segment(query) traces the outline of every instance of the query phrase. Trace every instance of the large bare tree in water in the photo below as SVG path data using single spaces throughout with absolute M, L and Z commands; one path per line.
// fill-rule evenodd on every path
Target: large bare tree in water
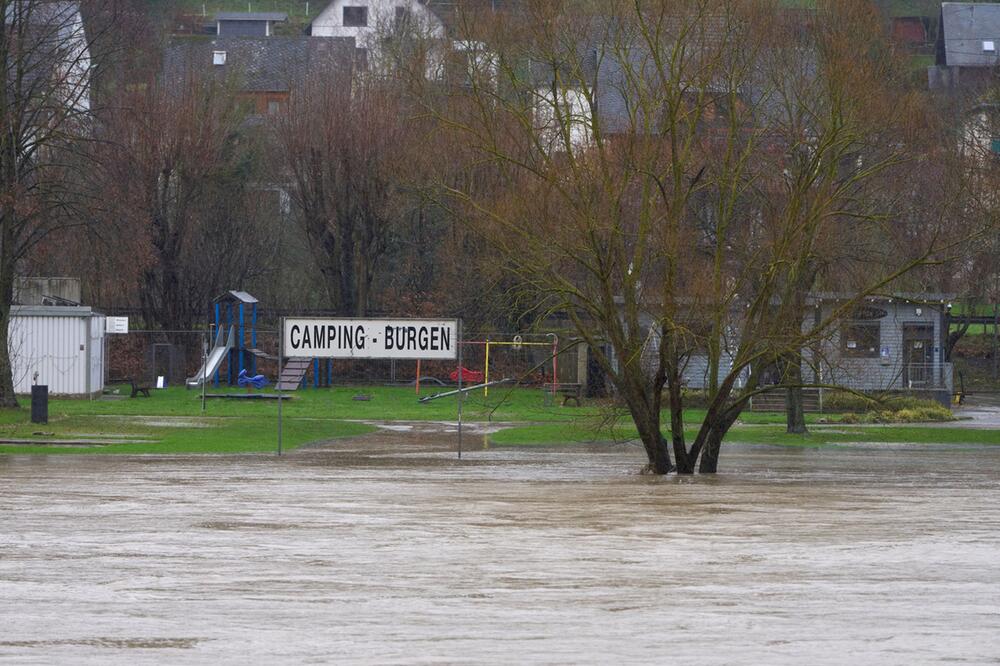
M 483 49 L 468 59 L 469 76 L 448 95 L 430 97 L 429 106 L 453 132 L 462 173 L 490 172 L 491 188 L 476 188 L 478 180 L 449 177 L 441 182 L 457 214 L 471 220 L 550 309 L 564 312 L 595 355 L 634 420 L 653 472 L 715 473 L 725 435 L 756 391 L 761 369 L 797 354 L 831 327 L 832 319 L 804 324 L 802 297 L 819 277 L 836 283 L 835 264 L 824 259 L 841 237 L 873 259 L 863 280 L 852 282 L 844 308 L 928 258 L 935 238 L 909 256 L 892 248 L 903 224 L 874 192 L 878 179 L 907 161 L 906 121 L 918 112 L 898 89 L 892 54 L 879 47 L 878 15 L 860 3 L 828 3 L 806 21 L 790 25 L 771 3 L 728 0 L 616 0 L 588 13 L 578 4 L 538 0 L 521 3 L 519 12 L 499 16 L 488 26 L 481 20 L 465 22 L 476 30 L 465 42 Z M 686 433 L 683 394 L 686 366 L 697 355 L 709 365 L 708 406 L 691 439 Z M 790 57 L 809 66 L 792 77 L 782 70 Z M 668 438 L 662 434 L 661 409 L 669 408 Z

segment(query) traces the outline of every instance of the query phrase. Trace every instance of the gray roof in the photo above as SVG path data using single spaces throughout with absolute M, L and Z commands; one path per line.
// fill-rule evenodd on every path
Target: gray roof
M 11 315 L 17 317 L 91 317 L 97 314 L 90 306 L 59 306 L 37 305 L 11 305 Z
M 221 37 L 209 40 L 177 37 L 169 42 L 164 55 L 163 74 L 165 81 L 178 83 L 197 73 L 210 73 L 222 78 L 233 75 L 239 78 L 241 89 L 246 92 L 288 92 L 311 72 L 325 70 L 333 71 L 351 66 L 355 52 L 354 38 L 340 38 L 295 36 L 289 37 L 248 38 L 244 37 Z M 225 51 L 227 60 L 224 65 L 213 65 L 213 54 L 217 51 Z
M 434 13 L 442 23 L 447 33 L 454 37 L 464 38 L 469 36 L 463 34 L 460 17 L 460 10 L 475 12 L 502 12 L 516 9 L 520 5 L 520 0 L 426 0 L 424 3 L 430 11 Z
M 957 298 L 957 294 L 948 292 L 890 292 L 892 293 L 872 294 L 859 299 L 859 303 L 864 301 L 873 302 L 900 301 L 925 304 L 936 304 L 949 303 Z M 834 292 L 811 292 L 807 297 L 814 301 L 839 301 L 857 299 L 858 295 L 845 292 Z
M 1000 3 L 975 3 L 945 2 L 941 4 L 942 30 L 944 46 L 945 66 L 990 67 L 997 65 L 1000 59 Z M 994 52 L 989 52 L 983 50 L 983 41 L 994 41 Z
M 287 21 L 288 17 L 287 13 L 273 12 L 218 12 L 215 17 L 216 21 L 263 21 L 282 22 Z
M 600 38 L 596 39 L 590 51 L 580 61 L 586 77 L 592 77 L 596 88 L 596 107 L 605 132 L 613 133 L 626 132 L 633 127 L 642 127 L 641 114 L 637 105 L 637 85 L 656 87 L 656 73 L 649 46 L 637 38 L 626 37 L 633 41 L 631 46 L 625 46 L 612 39 L 612 46 L 602 47 Z M 753 72 L 736 91 L 760 116 L 761 121 L 778 117 L 782 112 L 781 97 L 771 92 L 773 87 L 781 85 L 773 73 L 769 77 L 762 63 L 758 63 Z M 795 70 L 773 70 L 787 73 L 790 82 L 794 76 L 816 77 L 818 69 L 818 56 L 814 49 L 779 45 L 774 49 L 798 49 Z M 708 48 L 714 48 L 727 42 L 722 18 L 706 20 L 704 36 Z M 704 85 L 705 92 L 728 93 L 728 84 L 721 80 L 708 82 Z M 644 83 L 637 84 L 635 78 L 644 79 Z M 765 50 L 761 57 L 767 57 L 769 51 Z M 694 95 L 695 88 L 692 84 L 691 90 Z
M 258 300 L 247 292 L 235 290 L 231 290 L 217 297 L 213 302 L 217 302 L 229 300 L 234 300 L 249 304 L 258 303 Z

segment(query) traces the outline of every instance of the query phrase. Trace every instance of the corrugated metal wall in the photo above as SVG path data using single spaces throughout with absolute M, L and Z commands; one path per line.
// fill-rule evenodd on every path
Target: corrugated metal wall
M 33 383 L 48 385 L 50 394 L 63 395 L 85 395 L 103 390 L 103 316 L 61 316 L 13 315 L 10 322 L 9 339 L 15 391 L 20 394 L 29 394 Z M 33 379 L 37 372 L 37 382 Z
M 104 387 L 104 338 L 106 325 L 104 316 L 94 315 L 89 321 L 90 334 L 89 338 L 90 364 L 89 380 L 90 384 L 90 393 L 100 393 Z

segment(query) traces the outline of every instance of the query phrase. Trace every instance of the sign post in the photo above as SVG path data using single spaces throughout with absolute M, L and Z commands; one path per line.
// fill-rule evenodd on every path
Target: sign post
M 102 380 L 103 384 L 107 385 L 109 378 L 110 363 L 108 359 L 109 343 L 108 336 L 114 334 L 128 334 L 129 330 L 129 321 L 128 317 L 112 317 L 110 316 L 105 318 L 105 335 L 102 341 L 103 368 L 104 368 Z
M 336 359 L 396 359 L 421 361 L 432 360 L 459 360 L 458 385 L 461 390 L 463 380 L 461 364 L 461 321 L 452 319 L 391 319 L 282 317 L 279 344 L 278 418 L 278 456 L 282 447 L 282 392 L 280 386 L 281 367 L 285 354 L 296 357 Z M 462 436 L 462 393 L 458 400 L 458 453 L 461 458 Z
M 282 429 L 283 425 L 282 416 L 282 411 L 283 395 L 281 385 L 281 377 L 284 358 L 285 318 L 281 317 L 281 334 L 279 338 L 279 348 L 277 364 L 277 369 L 276 388 L 278 395 L 278 422 L 277 445 L 277 455 L 280 457 L 282 453 Z
M 457 398 L 457 412 L 458 450 L 458 458 L 461 459 L 462 453 L 462 408 L 464 400 L 464 393 L 462 390 L 464 370 L 462 359 L 461 330 L 461 322 L 457 322 L 458 334 L 457 348 L 458 368 L 458 388 L 459 392 Z
M 210 340 L 214 339 L 214 324 L 210 324 L 209 327 L 208 337 L 202 339 L 202 368 L 207 370 L 207 362 Z M 201 410 L 203 414 L 206 410 L 206 391 L 207 377 L 205 376 L 203 371 L 201 379 Z

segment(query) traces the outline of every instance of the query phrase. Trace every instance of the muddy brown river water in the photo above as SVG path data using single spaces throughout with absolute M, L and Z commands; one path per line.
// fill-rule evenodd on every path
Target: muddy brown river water
M 272 457 L 0 457 L 0 662 L 17 664 L 288 663 L 541 663 L 837 664 L 1000 663 L 1000 447 L 829 448 L 818 450 L 734 446 L 723 453 L 723 473 L 714 478 L 660 479 L 636 475 L 642 453 L 629 445 L 566 449 L 500 449 L 472 451 L 459 463 L 449 451 L 451 433 L 416 430 L 383 433 Z

